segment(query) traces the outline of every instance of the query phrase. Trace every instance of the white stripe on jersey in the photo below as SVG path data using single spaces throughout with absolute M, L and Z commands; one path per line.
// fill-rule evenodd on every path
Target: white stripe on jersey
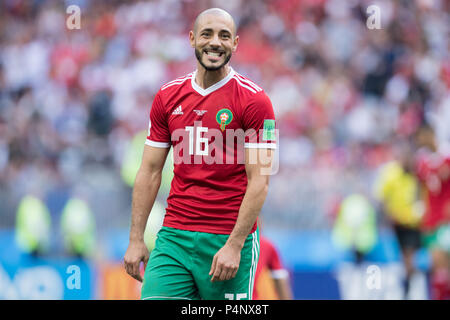
M 235 79 L 238 84 L 243 87 L 254 93 L 257 93 L 253 88 L 246 85 L 241 82 L 240 79 L 235 76 L 232 78 Z
M 253 82 L 249 80 L 238 74 L 235 75 L 243 82 L 249 85 L 255 89 L 255 90 L 259 92 L 260 91 L 262 91 L 262 88 L 257 85 Z
M 192 76 L 193 74 L 193 72 L 190 73 L 184 76 L 180 77 L 177 78 L 173 80 L 168 82 L 169 83 L 167 83 L 162 86 L 165 86 L 169 84 L 183 80 Z
M 276 149 L 276 143 L 245 143 L 244 146 L 244 148 L 255 148 L 260 149 L 264 148 L 269 149 Z
M 145 143 L 145 145 L 146 145 L 159 148 L 168 148 L 170 147 L 170 143 L 166 142 L 160 142 L 154 141 L 147 139 Z
M 161 90 L 163 90 L 171 86 L 176 85 L 182 84 L 184 82 L 189 79 L 191 79 L 192 75 L 193 74 L 190 74 L 186 76 L 185 77 L 174 80 L 167 83 L 161 87 Z
M 188 75 L 180 78 L 178 78 L 174 80 L 170 81 L 162 86 L 163 87 L 164 87 L 171 84 L 178 82 L 180 82 L 187 78 L 188 77 L 190 76 Z
M 287 270 L 283 269 L 279 269 L 277 270 L 271 271 L 271 274 L 274 279 L 284 279 L 289 277 L 289 272 Z

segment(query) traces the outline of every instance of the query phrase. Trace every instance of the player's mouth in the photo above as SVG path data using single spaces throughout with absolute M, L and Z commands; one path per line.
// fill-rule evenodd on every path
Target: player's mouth
M 209 60 L 213 62 L 218 61 L 219 61 L 224 54 L 224 52 L 222 51 L 218 51 L 204 50 L 204 52 Z

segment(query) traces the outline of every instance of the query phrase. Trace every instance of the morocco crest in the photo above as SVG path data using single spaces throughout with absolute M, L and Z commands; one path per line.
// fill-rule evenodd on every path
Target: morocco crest
M 231 122 L 233 118 L 233 114 L 232 113 L 229 109 L 225 108 L 220 110 L 219 110 L 216 115 L 216 120 L 219 125 L 221 130 L 224 131 L 226 126 L 227 125 Z

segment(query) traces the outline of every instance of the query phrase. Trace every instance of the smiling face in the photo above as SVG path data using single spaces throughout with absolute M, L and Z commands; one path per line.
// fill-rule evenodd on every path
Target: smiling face
M 239 37 L 235 35 L 235 27 L 233 19 L 227 14 L 220 11 L 214 11 L 209 13 L 203 13 L 198 17 L 194 26 L 194 30 L 189 33 L 191 46 L 195 49 L 195 55 L 201 66 L 208 71 L 212 71 L 219 70 L 227 64 L 231 58 L 232 54 L 237 48 Z

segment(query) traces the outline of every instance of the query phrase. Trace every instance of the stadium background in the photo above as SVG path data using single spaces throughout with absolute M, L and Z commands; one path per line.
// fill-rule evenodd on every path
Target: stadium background
M 370 199 L 375 170 L 392 157 L 392 140 L 412 135 L 425 123 L 432 124 L 443 142 L 446 138 L 445 123 L 450 124 L 449 1 L 266 0 L 192 1 L 159 0 L 153 1 L 77 1 L 5 0 L 0 6 L 0 298 L 110 299 L 138 298 L 139 285 L 124 273 L 121 264 L 128 241 L 133 170 L 140 146 L 139 133 L 147 129 L 149 109 L 153 96 L 163 83 L 194 70 L 196 61 L 187 36 L 196 14 L 209 7 L 223 7 L 234 16 L 239 26 L 240 44 L 231 61 L 232 66 L 264 88 L 272 100 L 280 131 L 279 172 L 271 178 L 269 194 L 263 209 L 263 232 L 275 242 L 290 273 L 295 299 L 368 299 L 399 298 L 402 272 L 398 245 L 384 216 L 376 212 L 377 240 L 362 266 L 355 265 L 351 252 L 338 248 L 332 240 L 332 231 L 338 205 L 344 197 L 355 192 L 366 194 Z M 23 253 L 15 240 L 16 214 L 22 199 L 29 194 L 35 196 L 45 204 L 51 216 L 48 251 L 37 257 Z M 61 225 L 63 208 L 72 197 L 84 199 L 95 219 L 95 244 L 92 256 L 81 259 L 66 253 Z M 66 8 L 73 4 L 81 7 L 81 30 L 66 29 Z M 368 6 L 375 4 L 381 9 L 381 30 L 369 30 L 366 25 Z M 369 265 L 379 266 L 382 276 L 381 288 L 374 290 L 367 285 Z M 430 264 L 429 253 L 423 248 L 416 256 L 416 264 L 425 274 Z M 79 266 L 81 288 L 70 287 L 71 265 Z M 426 283 L 416 287 L 415 297 L 427 298 Z M 164 204 L 168 184 L 167 180 L 158 199 Z

